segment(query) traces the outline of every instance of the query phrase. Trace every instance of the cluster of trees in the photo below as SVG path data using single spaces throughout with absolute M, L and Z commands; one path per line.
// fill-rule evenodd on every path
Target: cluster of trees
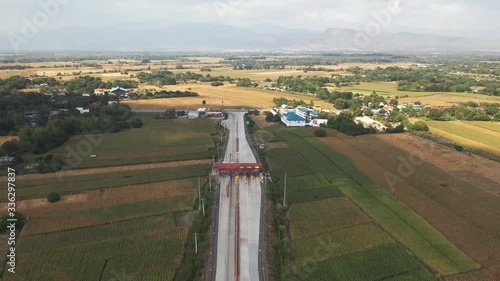
M 462 105 L 455 106 L 455 105 L 449 108 L 432 108 L 428 110 L 423 112 L 424 116 L 432 120 L 443 121 L 459 120 L 474 121 L 491 121 L 492 119 L 496 119 L 500 120 L 498 113 L 499 111 L 497 107 L 495 111 L 494 107 L 488 108 L 488 113 L 486 111 L 479 108 L 473 107 L 466 104 L 460 104 Z M 487 114 L 490 113 L 491 116 Z
M 279 98 L 273 98 L 273 103 L 274 103 L 276 107 L 281 107 L 282 105 L 286 105 L 291 107 L 306 106 L 308 105 L 301 99 L 299 100 L 294 99 L 292 100 L 282 97 Z M 314 105 L 311 100 L 311 104 L 308 104 L 312 106 Z
M 69 94 L 65 96 L 50 97 L 39 93 L 31 92 L 14 94 L 0 99 L 0 135 L 16 134 L 23 127 L 30 124 L 34 121 L 39 126 L 44 126 L 48 121 L 49 115 L 51 111 L 63 109 L 68 111 L 60 113 L 59 117 L 78 116 L 79 112 L 75 110 L 75 107 L 88 107 L 93 103 L 106 104 L 110 101 L 116 99 L 116 97 L 104 96 L 94 96 L 86 97 L 76 94 Z M 35 118 L 30 122 L 24 112 L 31 111 L 35 113 Z
M 141 72 L 137 74 L 137 77 L 141 83 L 147 83 L 157 85 L 161 87 L 161 86 L 166 85 L 176 85 L 177 81 L 173 72 L 168 71 L 156 70 L 155 70 L 151 72 L 153 73 L 147 73 Z
M 237 86 L 242 87 L 257 87 L 258 85 L 257 83 L 253 83 L 249 78 L 242 78 L 244 79 L 239 79 L 237 83 Z
M 366 128 L 361 124 L 357 124 L 354 120 L 354 114 L 348 111 L 344 111 L 338 115 L 333 115 L 329 117 L 327 126 L 338 131 L 351 136 L 355 136 L 375 133 L 377 131 L 373 128 Z
M 228 76 L 212 76 L 209 74 L 203 75 L 198 73 L 194 73 L 189 71 L 184 73 L 174 73 L 170 71 L 162 70 L 155 70 L 151 73 L 147 73 L 141 72 L 137 74 L 137 77 L 141 83 L 146 83 L 159 86 L 168 85 L 175 85 L 181 81 L 186 82 L 190 80 L 198 81 L 203 82 L 214 82 L 218 81 L 220 82 L 224 81 L 233 82 L 235 79 Z
M 8 95 L 14 93 L 18 90 L 25 89 L 29 86 L 31 81 L 28 79 L 23 77 L 17 76 L 13 76 L 6 79 L 0 79 L 0 96 L 3 96 Z
M 130 108 L 126 105 L 114 104 L 110 106 L 105 106 L 82 115 L 70 113 L 69 115 L 53 120 L 49 120 L 46 124 L 33 127 L 27 124 L 20 128 L 17 132 L 19 139 L 5 142 L 1 147 L 1 153 L 10 156 L 15 157 L 18 162 L 22 161 L 22 156 L 26 154 L 43 154 L 63 144 L 71 137 L 79 134 L 108 133 L 114 133 L 131 127 L 138 128 L 142 126 L 142 120 L 138 118 L 128 120 L 130 116 Z M 62 161 L 50 155 L 43 157 L 39 157 L 35 160 L 40 172 L 49 172 L 58 167 L 62 167 Z
M 279 122 L 281 120 L 279 115 L 277 113 L 276 115 L 270 112 L 265 112 L 265 116 L 266 116 L 265 118 L 266 122 Z
M 443 67 L 448 70 L 461 73 L 478 74 L 487 75 L 500 76 L 500 64 L 493 62 L 483 62 L 475 60 L 469 61 L 465 60 L 461 60 L 454 62 L 449 62 Z
M 351 79 L 361 82 L 370 82 L 381 81 L 398 82 L 398 90 L 403 91 L 408 91 L 443 92 L 471 92 L 471 86 L 486 87 L 477 93 L 492 95 L 500 95 L 500 81 L 492 80 L 477 80 L 467 75 L 461 75 L 451 74 L 437 67 L 417 68 L 404 68 L 396 67 L 378 68 L 371 70 L 358 67 L 351 67 L 346 70 L 354 74 Z
M 220 81 L 215 81 L 211 83 L 211 86 L 217 87 L 225 85 L 224 84 L 224 83 Z
M 0 65 L 0 70 L 23 70 L 27 68 L 32 68 L 31 66 L 17 65 L 2 65 L 1 67 Z
M 147 92 L 143 95 L 134 96 L 132 99 L 157 99 L 168 98 L 187 97 L 191 97 L 198 96 L 198 93 L 189 91 L 171 91 L 161 90 L 163 91 L 155 92 Z
M 155 118 L 156 119 L 175 119 L 180 115 L 179 113 L 181 112 L 178 112 L 174 109 L 168 109 L 166 111 L 156 115 Z M 183 113 L 185 113 L 184 111 Z
M 306 93 L 311 93 L 324 92 L 326 84 L 331 82 L 331 79 L 326 77 L 307 77 L 303 78 L 300 76 L 295 77 L 293 76 L 280 76 L 277 81 L 277 87 L 286 87 L 287 90 L 295 92 Z
M 270 61 L 259 61 L 255 59 L 242 59 L 235 62 L 232 62 L 233 68 L 233 70 L 260 70 L 279 69 L 283 69 L 285 68 L 285 64 L 281 63 L 282 62 Z
M 134 81 L 128 80 L 115 80 L 107 82 L 102 81 L 101 77 L 83 76 L 84 77 L 79 77 L 66 82 L 64 84 L 65 89 L 70 93 L 75 93 L 82 94 L 86 93 L 89 94 L 94 92 L 94 90 L 99 88 L 103 89 L 107 89 L 119 86 L 125 88 L 138 88 L 138 83 Z

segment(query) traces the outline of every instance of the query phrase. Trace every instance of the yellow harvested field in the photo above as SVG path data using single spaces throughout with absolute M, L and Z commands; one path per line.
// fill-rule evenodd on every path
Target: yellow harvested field
M 442 137 L 458 143 L 470 148 L 482 150 L 493 154 L 500 155 L 500 133 L 498 130 L 498 123 L 490 122 L 479 122 L 477 126 L 474 122 L 453 121 L 449 122 L 433 121 L 426 121 L 430 128 L 431 133 L 435 134 Z M 488 123 L 492 124 L 490 129 Z
M 237 108 L 248 108 L 269 109 L 274 107 L 273 98 L 282 97 L 289 99 L 304 100 L 307 104 L 312 100 L 315 105 L 320 105 L 327 109 L 333 109 L 333 105 L 310 96 L 287 93 L 268 91 L 252 88 L 238 87 L 234 84 L 218 87 L 214 87 L 209 84 L 178 84 L 180 85 L 168 86 L 162 89 L 172 91 L 178 90 L 185 91 L 189 90 L 199 93 L 198 97 L 177 98 L 163 99 L 141 100 L 124 101 L 123 103 L 130 105 L 133 109 L 146 110 L 174 108 L 185 109 L 189 108 L 194 109 L 201 107 L 216 108 L 220 108 L 223 100 L 224 107 Z M 207 101 L 205 105 L 202 104 L 203 100 Z

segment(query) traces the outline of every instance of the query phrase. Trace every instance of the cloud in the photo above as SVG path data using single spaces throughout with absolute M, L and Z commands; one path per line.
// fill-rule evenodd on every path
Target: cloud
M 430 5 L 430 11 L 437 16 L 438 15 L 444 17 L 458 16 L 467 12 L 467 7 L 464 5 L 460 3 L 456 3 L 438 4 L 434 3 Z

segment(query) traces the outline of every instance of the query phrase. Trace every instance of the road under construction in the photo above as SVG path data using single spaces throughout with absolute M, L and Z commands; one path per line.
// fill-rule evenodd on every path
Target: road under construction
M 225 153 L 222 163 L 218 163 L 213 167 L 219 176 L 219 192 L 215 236 L 213 276 L 212 280 L 221 281 L 255 281 L 263 279 L 261 249 L 262 245 L 261 226 L 262 221 L 261 214 L 263 195 L 261 181 L 262 164 L 258 164 L 246 137 L 245 122 L 245 112 L 229 112 L 227 120 L 222 121 L 222 125 L 228 130 L 229 135 Z

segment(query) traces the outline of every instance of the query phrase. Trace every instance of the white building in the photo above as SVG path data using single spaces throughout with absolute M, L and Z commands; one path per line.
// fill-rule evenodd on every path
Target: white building
M 77 110 L 81 113 L 79 114 L 90 113 L 90 109 L 86 109 L 82 107 L 77 107 L 76 110 Z
M 198 111 L 189 111 L 187 116 L 189 120 L 190 119 L 196 119 L 200 118 L 200 112 Z
M 318 114 L 316 110 L 303 107 L 298 107 L 287 112 L 281 114 L 281 120 L 286 126 L 293 127 L 302 127 L 311 126 L 318 127 L 322 124 L 326 124 L 328 120 L 324 119 L 314 119 L 318 117 Z

